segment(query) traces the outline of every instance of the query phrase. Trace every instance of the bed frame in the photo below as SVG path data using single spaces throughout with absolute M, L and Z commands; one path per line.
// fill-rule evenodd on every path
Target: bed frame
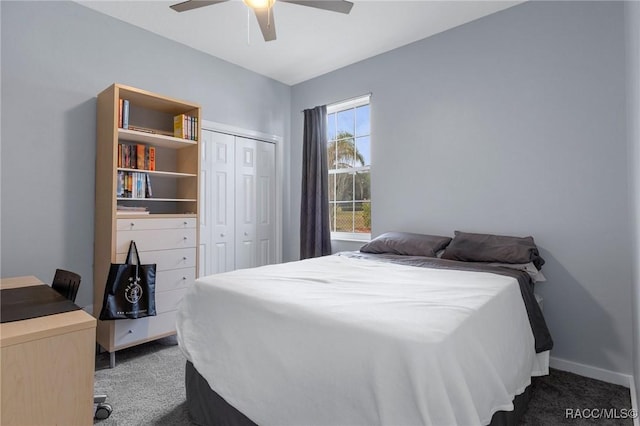
M 185 378 L 187 405 L 191 421 L 201 426 L 257 426 L 254 422 L 228 403 L 210 387 L 206 380 L 199 373 L 190 361 L 186 361 Z M 489 426 L 517 426 L 528 406 L 531 395 L 531 385 L 521 394 L 516 396 L 513 401 L 514 411 L 499 411 L 494 414 Z

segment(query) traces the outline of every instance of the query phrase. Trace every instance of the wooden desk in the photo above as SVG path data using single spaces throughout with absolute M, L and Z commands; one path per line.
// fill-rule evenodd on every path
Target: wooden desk
M 65 313 L 0 324 L 0 424 L 4 426 L 17 425 L 23 426 L 50 425 L 93 425 L 93 407 L 95 352 L 95 337 L 96 319 L 83 311 L 79 310 Z M 44 284 L 35 277 L 0 278 L 0 289 L 13 288 Z

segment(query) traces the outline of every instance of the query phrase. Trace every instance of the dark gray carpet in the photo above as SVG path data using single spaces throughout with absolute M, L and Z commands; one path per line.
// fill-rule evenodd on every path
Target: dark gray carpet
M 185 401 L 184 378 L 185 358 L 171 338 L 119 351 L 116 355 L 116 368 L 108 369 L 108 353 L 97 355 L 95 381 L 95 393 L 106 393 L 114 410 L 109 419 L 94 422 L 100 426 L 115 425 L 121 426 L 138 425 L 194 425 L 189 420 Z M 631 408 L 630 393 L 626 388 L 552 369 L 551 375 L 540 378 L 534 378 L 532 398 L 522 424 L 534 426 L 561 425 L 633 425 L 632 419 L 565 419 L 565 409 L 616 409 L 620 412 Z

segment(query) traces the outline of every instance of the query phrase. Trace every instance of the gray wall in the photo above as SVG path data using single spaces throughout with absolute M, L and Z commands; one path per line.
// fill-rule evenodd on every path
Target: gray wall
M 556 343 L 552 356 L 627 374 L 632 371 L 632 268 L 626 140 L 624 3 L 618 2 L 528 2 L 292 87 L 291 207 L 299 206 L 301 162 L 302 109 L 372 92 L 372 223 L 374 236 L 391 229 L 450 235 L 456 230 L 514 235 L 533 235 L 547 261 L 543 270 L 549 281 L 536 287 L 544 299 L 545 314 Z M 298 257 L 297 217 L 295 213 L 285 222 L 293 224 L 285 237 L 288 260 Z
M 634 373 L 637 396 L 636 400 L 640 402 L 640 74 L 640 1 L 625 2 L 625 11 L 627 35 L 627 61 L 628 125 L 630 185 L 629 185 L 631 205 L 632 235 L 633 240 L 634 292 L 633 296 L 634 312 L 633 334 L 634 342 Z
M 1 177 L 1 276 L 33 274 L 46 281 L 52 279 L 55 268 L 60 267 L 77 271 L 83 278 L 77 301 L 81 307 L 92 302 L 95 137 L 96 95 L 115 81 L 202 104 L 204 119 L 288 138 L 290 127 L 290 87 L 96 12 L 72 2 L 11 2 L 1 1 L 2 116 Z

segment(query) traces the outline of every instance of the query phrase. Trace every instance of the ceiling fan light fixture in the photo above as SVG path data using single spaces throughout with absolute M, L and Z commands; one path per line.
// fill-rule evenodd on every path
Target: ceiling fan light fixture
M 273 5 L 275 2 L 275 0 L 243 0 L 244 3 L 249 7 L 253 9 L 270 9 Z

